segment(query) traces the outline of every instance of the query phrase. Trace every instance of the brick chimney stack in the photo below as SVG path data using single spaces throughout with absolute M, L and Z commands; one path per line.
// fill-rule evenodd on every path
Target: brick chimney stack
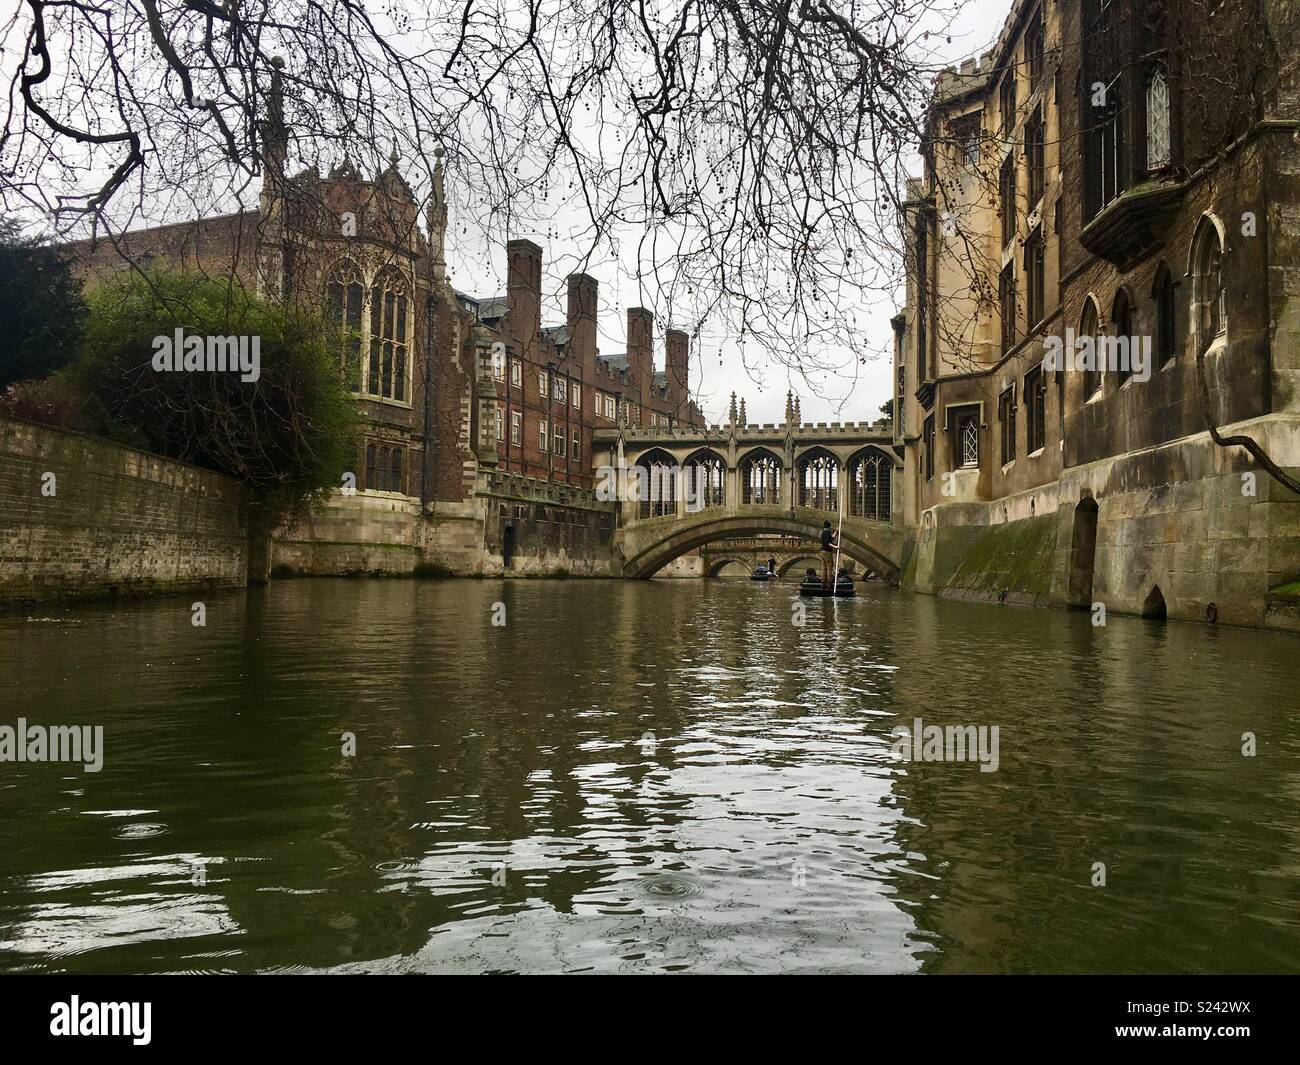
M 689 337 L 683 330 L 669 329 L 666 333 L 666 367 L 668 387 L 668 397 L 676 418 L 685 418 L 688 404 L 688 382 L 690 347 Z
M 653 313 L 648 309 L 638 307 L 627 310 L 627 355 L 632 384 L 637 393 L 636 402 L 643 406 L 650 401 L 653 375 Z
M 569 349 L 573 372 L 580 373 L 587 382 L 594 381 L 596 373 L 598 282 L 587 274 L 571 274 L 567 280 L 567 329 L 569 337 Z
M 540 326 L 540 310 L 542 250 L 537 244 L 525 239 L 516 239 L 508 242 L 507 307 L 510 323 L 510 332 L 521 352 L 528 352 L 537 358 L 537 338 Z

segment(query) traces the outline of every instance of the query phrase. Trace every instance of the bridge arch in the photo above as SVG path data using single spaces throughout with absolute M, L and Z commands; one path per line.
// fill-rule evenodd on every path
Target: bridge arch
M 737 556 L 725 556 L 710 565 L 705 575 L 710 578 L 716 578 L 726 566 L 734 564 L 740 565 L 748 569 L 748 564 L 747 560 Z
M 803 569 L 812 568 L 819 571 L 820 563 L 818 558 L 810 554 L 789 559 L 778 565 L 777 575 L 781 578 L 785 578 L 795 568 Z
M 795 535 L 816 541 L 821 531 L 820 513 L 816 512 L 806 517 L 786 512 L 713 514 L 704 510 L 687 521 L 644 523 L 620 532 L 624 554 L 623 577 L 648 578 L 677 557 L 713 541 L 772 533 Z M 902 551 L 899 530 L 888 525 L 873 529 L 861 520 L 844 524 L 841 534 L 841 553 L 865 568 L 873 569 L 894 584 L 898 581 L 900 569 L 895 557 Z

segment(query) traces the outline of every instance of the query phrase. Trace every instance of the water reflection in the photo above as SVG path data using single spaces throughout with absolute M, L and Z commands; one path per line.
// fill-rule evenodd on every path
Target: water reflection
M 947 602 L 862 584 L 857 600 L 810 601 L 798 626 L 793 586 L 744 582 L 296 582 L 210 601 L 207 629 L 194 629 L 180 600 L 76 610 L 36 622 L 0 619 L 0 722 L 104 724 L 104 771 L 30 764 L 0 766 L 0 968 L 72 971 L 1056 971 L 1284 970 L 1300 964 L 1296 879 L 1299 731 L 1292 708 L 1297 645 L 1293 637 L 1115 618 L 1099 630 L 1084 616 Z M 891 753 L 890 729 L 919 717 L 933 723 L 1000 726 L 1001 766 L 900 763 Z M 1240 735 L 1258 733 L 1260 757 L 1242 758 Z M 1106 887 L 1091 886 L 1095 864 L 1106 865 Z M 490 624 L 496 602 L 505 604 L 507 625 Z

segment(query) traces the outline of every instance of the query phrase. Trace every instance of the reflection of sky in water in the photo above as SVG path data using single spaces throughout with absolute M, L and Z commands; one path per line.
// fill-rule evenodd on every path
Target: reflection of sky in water
M 21 887 L 36 899 L 24 918 L 0 930 L 0 951 L 47 955 L 54 959 L 124 945 L 207 936 L 238 934 L 239 930 L 220 895 L 211 890 L 218 877 L 209 864 L 207 890 L 194 889 L 191 883 L 200 855 L 174 855 L 118 867 L 59 870 L 31 878 Z M 76 893 L 79 889 L 89 889 L 92 894 L 107 898 L 102 904 L 60 900 L 59 895 Z

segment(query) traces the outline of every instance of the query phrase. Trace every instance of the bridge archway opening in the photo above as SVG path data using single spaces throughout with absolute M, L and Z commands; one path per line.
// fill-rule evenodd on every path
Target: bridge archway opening
M 714 579 L 733 580 L 748 579 L 751 574 L 751 568 L 745 560 L 733 558 L 724 560 L 713 566 L 708 576 Z
M 792 573 L 801 576 L 808 568 L 820 572 L 820 559 L 812 554 L 788 560 L 778 567 L 778 576 L 783 579 Z
M 812 516 L 738 515 L 723 516 L 668 530 L 659 539 L 638 551 L 624 562 L 623 572 L 624 577 L 643 578 L 652 576 L 675 558 L 715 541 L 772 534 L 785 534 L 815 541 L 820 537 L 821 524 L 815 511 Z M 897 583 L 900 572 L 898 564 L 886 555 L 881 548 L 845 527 L 841 539 L 841 554 L 865 569 L 871 569 L 892 583 Z
M 711 578 L 719 577 L 721 570 L 730 565 L 738 565 L 743 564 L 743 560 L 737 556 L 728 556 L 720 558 L 711 564 L 705 572 L 705 576 Z

